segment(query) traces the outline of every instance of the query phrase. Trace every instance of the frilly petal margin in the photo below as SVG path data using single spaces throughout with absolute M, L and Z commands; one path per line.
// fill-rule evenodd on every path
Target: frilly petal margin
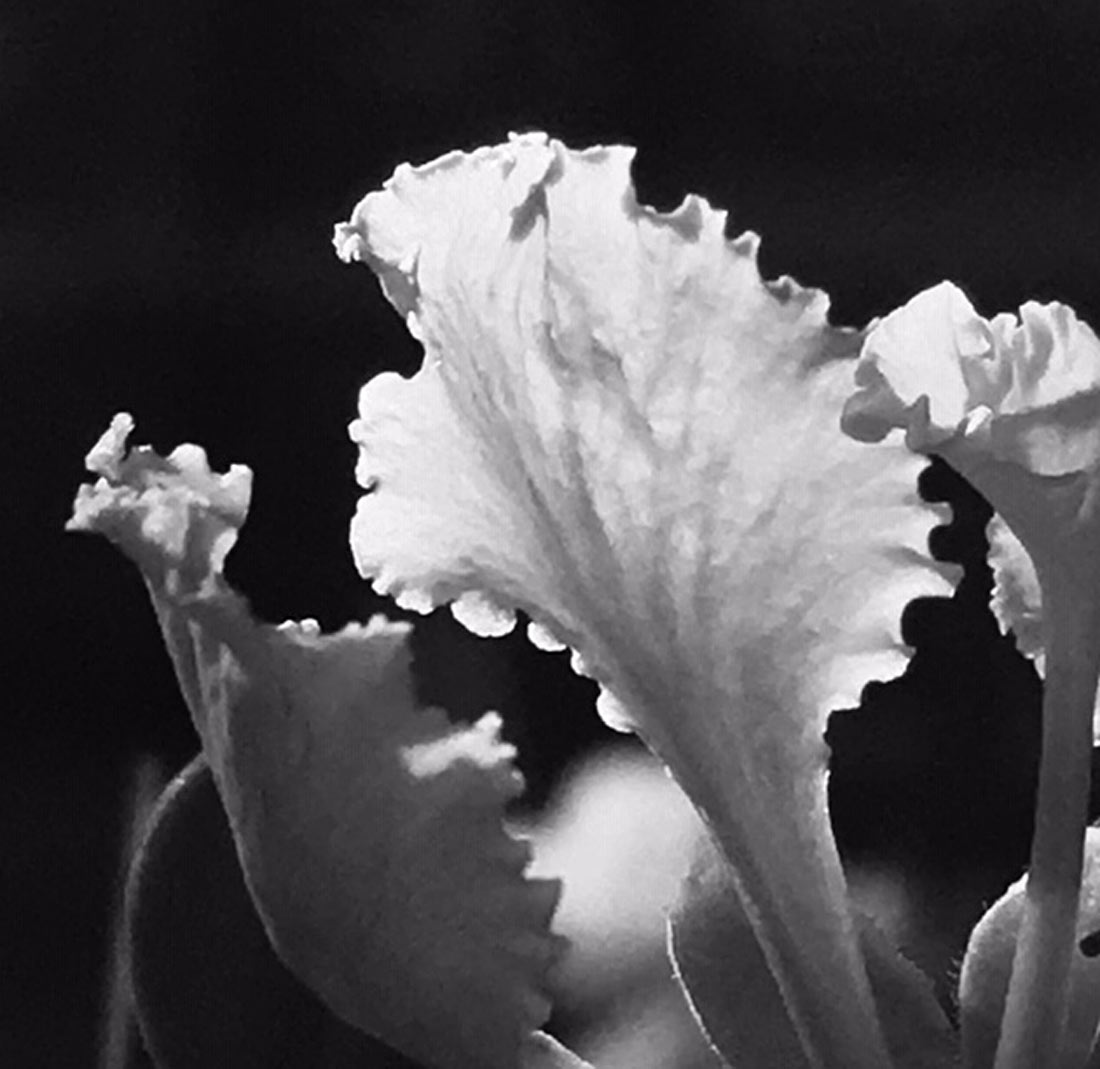
M 726 216 L 694 195 L 668 215 L 637 204 L 630 178 L 632 150 L 618 146 L 573 152 L 540 133 L 467 154 L 454 152 L 422 167 L 401 166 L 381 191 L 367 195 L 333 239 L 341 258 L 367 262 L 425 350 L 423 366 L 411 380 L 384 373 L 365 385 L 351 435 L 361 448 L 357 476 L 366 490 L 352 525 L 352 547 L 360 571 L 404 606 L 422 610 L 453 600 L 456 617 L 482 635 L 509 630 L 517 608 L 532 617 L 537 645 L 567 644 L 603 689 L 601 714 L 638 731 L 665 762 L 714 828 L 805 1043 L 830 1064 L 886 1065 L 826 811 L 824 726 L 831 708 L 856 702 L 865 682 L 899 673 L 909 653 L 899 637 L 901 609 L 914 597 L 948 593 L 952 585 L 927 553 L 927 533 L 943 516 L 921 503 L 914 487 L 922 462 L 898 446 L 873 455 L 841 436 L 838 423 L 861 337 L 827 324 L 828 297 L 785 278 L 767 284 L 757 271 L 757 235 L 725 239 Z
M 987 320 L 979 316 L 958 286 L 945 282 L 923 292 L 883 319 L 867 337 L 856 373 L 857 390 L 846 404 L 842 426 L 857 441 L 880 441 L 894 428 L 904 429 L 911 450 L 939 454 L 982 492 L 1024 545 L 1039 572 L 1053 568 L 1070 569 L 1080 581 L 1100 586 L 1100 555 L 1095 552 L 1100 532 L 1100 512 L 1096 507 L 1100 481 L 1100 338 L 1064 304 L 1025 302 L 1017 316 L 1005 312 Z
M 504 804 L 522 788 L 512 748 L 499 739 L 500 719 L 491 713 L 470 728 L 451 726 L 441 711 L 414 707 L 406 642 L 409 627 L 376 617 L 366 626 L 351 624 L 334 635 L 322 635 L 314 622 L 259 625 L 222 577 L 222 564 L 248 511 L 251 472 L 235 465 L 226 476 L 210 473 L 203 450 L 183 445 L 164 460 L 147 447 L 124 452 L 133 420 L 120 414 L 86 460 L 99 482 L 81 487 L 68 528 L 103 533 L 139 564 L 144 574 L 191 713 L 219 787 L 250 892 L 279 956 L 336 1014 L 426 1064 L 444 1069 L 550 1064 L 554 1046 L 532 1035 L 550 1012 L 543 979 L 563 948 L 548 927 L 561 890 L 558 881 L 524 879 L 530 848 L 503 830 Z
M 987 524 L 986 535 L 989 546 L 988 558 L 993 580 L 990 607 L 1003 635 L 1012 630 L 1019 651 L 1026 656 L 1033 658 L 1041 675 L 1043 666 L 1041 623 L 1041 591 L 1033 563 L 1019 540 L 1000 516 L 995 513 Z
M 993 579 L 991 608 L 1003 635 L 1012 631 L 1018 651 L 1032 660 L 1040 677 L 1045 677 L 1046 672 L 1042 633 L 1042 593 L 1034 565 L 1023 546 L 1000 516 L 994 513 L 987 526 L 986 533 L 989 544 L 988 559 Z M 1100 694 L 1092 715 L 1094 744 L 1100 745 Z

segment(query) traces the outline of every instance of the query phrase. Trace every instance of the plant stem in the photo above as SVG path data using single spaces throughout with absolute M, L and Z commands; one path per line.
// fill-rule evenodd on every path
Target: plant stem
M 764 761 L 758 753 L 741 765 L 745 747 L 737 736 L 727 744 L 715 741 L 714 717 L 705 733 L 695 736 L 687 729 L 678 734 L 676 747 L 650 736 L 646 741 L 678 777 L 681 786 L 702 814 L 729 866 L 747 917 L 781 993 L 811 1069 L 889 1069 L 891 1063 L 861 953 L 848 910 L 847 888 L 828 818 L 824 768 L 799 778 L 796 788 L 785 797 L 751 761 Z
M 1092 724 L 1100 665 L 1100 615 L 1087 585 L 1078 584 L 1070 572 L 1055 568 L 1041 575 L 1046 659 L 1041 756 L 1034 831 L 1023 918 L 1008 991 L 995 1064 L 996 1069 L 1060 1069 L 1068 1002 L 1069 975 L 1075 943 L 1090 781 Z

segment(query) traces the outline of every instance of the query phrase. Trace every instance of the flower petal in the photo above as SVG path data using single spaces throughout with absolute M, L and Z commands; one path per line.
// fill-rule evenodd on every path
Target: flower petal
M 940 454 L 985 495 L 996 511 L 988 530 L 994 585 L 992 608 L 1003 631 L 1014 630 L 1018 647 L 1044 672 L 1040 579 L 1036 567 L 1069 572 L 1071 585 L 1100 597 L 1100 515 L 1093 504 L 1100 491 L 1100 338 L 1065 305 L 1024 303 L 1019 318 L 1005 313 L 984 321 L 957 287 L 943 283 L 918 295 L 880 322 L 865 341 L 856 377 L 860 388 L 846 405 L 842 426 L 855 439 L 877 442 L 895 428 L 904 428 L 911 449 Z M 1100 740 L 1100 705 L 1093 726 Z
M 132 421 L 122 415 L 88 458 L 101 478 L 95 487 L 81 487 L 70 528 L 103 532 L 140 564 L 221 795 L 250 890 L 278 954 L 338 1015 L 431 1066 L 517 1066 L 532 1033 L 549 1013 L 543 979 L 562 948 L 548 926 L 561 889 L 557 881 L 523 879 L 530 849 L 503 829 L 504 806 L 521 788 L 512 747 L 500 742 L 498 717 L 489 714 L 470 728 L 451 726 L 441 711 L 416 709 L 409 678 L 408 627 L 377 618 L 326 637 L 311 620 L 274 627 L 258 624 L 221 576 L 222 563 L 247 512 L 250 472 L 240 467 L 221 477 L 209 472 L 201 450 L 183 446 L 164 460 L 147 448 L 124 452 Z
M 1065 305 L 1024 303 L 1019 318 L 1005 313 L 988 320 L 979 317 L 963 293 L 948 282 L 923 292 L 880 322 L 865 341 L 856 376 L 859 389 L 846 405 L 842 426 L 856 440 L 879 441 L 893 428 L 904 428 L 911 449 L 939 453 L 982 492 L 1014 531 L 1040 569 L 1054 563 L 1079 569 L 1088 582 L 1100 581 L 1100 556 L 1093 551 L 1100 533 L 1100 517 L 1091 502 L 1100 490 L 1100 338 Z
M 400 167 L 383 190 L 366 196 L 334 238 L 341 257 L 368 263 L 426 351 L 423 367 L 411 380 L 384 373 L 364 386 L 351 435 L 360 446 L 358 477 L 365 489 L 350 534 L 359 569 L 399 603 L 423 610 L 458 598 L 460 620 L 475 593 L 477 631 L 499 631 L 520 608 L 555 640 L 570 645 L 605 690 L 600 713 L 637 728 L 716 827 L 777 958 L 834 962 L 839 977 L 813 979 L 855 1021 L 851 1005 L 871 1004 L 848 921 L 843 881 L 826 817 L 824 723 L 831 708 L 856 702 L 864 682 L 901 671 L 908 653 L 898 633 L 901 609 L 912 597 L 951 589 L 926 552 L 927 533 L 938 519 L 914 491 L 921 463 L 900 448 L 874 455 L 844 439 L 837 426 L 860 337 L 828 326 L 824 293 L 759 278 L 756 235 L 725 240 L 726 215 L 693 196 L 667 216 L 637 205 L 628 173 L 633 150 L 617 147 L 575 152 L 534 133 L 467 155 L 455 153 L 420 168 Z
M 867 337 L 857 373 L 858 392 L 847 403 L 843 426 L 853 437 L 879 441 L 894 427 L 904 428 L 911 449 L 938 453 L 986 497 L 1020 544 L 994 538 L 993 549 L 1001 571 L 996 609 L 1004 612 L 1040 590 L 1044 613 L 1039 630 L 1047 677 L 1043 701 L 1043 733 L 1034 831 L 1024 917 L 996 1059 L 1005 1069 L 1059 1062 L 1071 970 L 1073 927 L 1081 875 L 1100 661 L 1100 456 L 1100 339 L 1064 305 L 1023 304 L 1019 322 L 1010 314 L 982 320 L 957 288 L 945 283 L 921 294 L 882 321 Z M 1037 652 L 1034 622 L 1023 642 Z M 1020 546 L 1030 558 L 1033 572 L 1020 567 Z
M 993 575 L 991 608 L 1003 634 L 1012 631 L 1018 650 L 1033 661 L 1040 678 L 1046 677 L 1046 658 L 1042 638 L 1042 593 L 1033 562 L 1008 525 L 995 513 L 986 527 L 989 544 L 989 562 Z M 1100 745 L 1100 694 L 1098 694 L 1093 716 L 1093 731 L 1095 744 Z
M 1031 560 L 1020 541 L 1000 516 L 994 514 L 987 525 L 986 534 L 989 545 L 988 558 L 993 577 L 993 586 L 990 605 L 1003 635 L 1013 631 L 1017 647 L 1021 653 L 1034 659 L 1041 674 L 1043 665 L 1041 625 L 1041 593 L 1038 579 Z

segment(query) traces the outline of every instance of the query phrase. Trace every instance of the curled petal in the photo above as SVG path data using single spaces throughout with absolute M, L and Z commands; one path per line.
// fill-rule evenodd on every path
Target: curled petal
M 324 636 L 311 620 L 274 627 L 257 623 L 221 576 L 222 562 L 247 512 L 249 472 L 241 467 L 217 477 L 195 447 L 182 447 L 164 460 L 147 448 L 124 454 L 129 417 L 118 417 L 88 460 L 101 481 L 80 491 L 70 528 L 97 531 L 117 542 L 143 569 L 187 701 L 225 805 L 248 886 L 273 944 L 285 963 L 340 1016 L 433 1067 L 517 1067 L 549 1011 L 543 979 L 562 948 L 548 928 L 561 889 L 557 881 L 524 879 L 530 849 L 503 829 L 504 806 L 522 788 L 512 747 L 499 740 L 500 718 L 488 714 L 470 728 L 451 726 L 440 710 L 415 708 L 409 672 L 408 627 L 379 618 Z
M 831 707 L 857 701 L 864 682 L 900 671 L 908 654 L 898 632 L 901 608 L 916 595 L 946 593 L 951 586 L 925 552 L 928 531 L 938 520 L 914 490 L 921 462 L 899 448 L 872 456 L 837 433 L 860 336 L 829 327 L 824 293 L 759 277 L 756 235 L 725 239 L 726 216 L 695 196 L 667 215 L 637 204 L 629 174 L 632 151 L 619 146 L 576 152 L 534 133 L 470 154 L 454 153 L 420 168 L 400 167 L 383 190 L 368 195 L 334 237 L 340 256 L 369 263 L 426 353 L 413 379 L 383 373 L 363 387 L 351 437 L 360 445 L 358 477 L 365 489 L 350 533 L 357 564 L 380 591 L 418 609 L 458 600 L 457 616 L 485 634 L 502 630 L 518 608 L 538 622 L 534 638 L 569 645 L 602 688 L 601 715 L 643 734 L 716 828 L 779 971 L 808 975 L 820 1001 L 799 1020 L 807 1035 L 819 1026 L 805 1015 L 859 1022 L 859 1007 L 874 1012 L 847 917 L 843 880 L 826 816 L 824 723 Z M 874 1022 L 850 1025 L 875 1047 Z
M 994 572 L 993 610 L 1003 630 L 1013 629 L 1018 646 L 1044 672 L 1041 575 L 1062 574 L 1062 582 L 1083 600 L 1100 598 L 1100 513 L 1095 506 L 1100 489 L 1100 338 L 1065 305 L 1028 302 L 1021 307 L 1019 318 L 1007 313 L 983 320 L 957 286 L 942 282 L 886 317 L 867 337 L 856 374 L 859 389 L 846 405 L 843 426 L 856 439 L 878 441 L 896 427 L 904 430 L 911 449 L 940 454 L 984 494 L 997 513 L 989 526 L 990 562 Z
M 958 288 L 946 282 L 922 293 L 881 321 L 866 339 L 856 374 L 858 390 L 845 407 L 843 428 L 857 440 L 879 441 L 894 428 L 904 429 L 911 449 L 939 453 L 982 492 L 1015 532 L 1040 571 L 1057 563 L 1090 583 L 1100 578 L 1095 551 L 1100 524 L 1095 505 L 1100 465 L 1100 338 L 1065 305 L 1024 303 L 1018 317 L 1006 313 L 983 320 Z
M 89 472 L 100 476 L 95 485 L 80 486 L 67 530 L 99 531 L 115 542 L 137 563 L 149 581 L 164 586 L 167 594 L 206 592 L 221 572 L 226 555 L 235 543 L 245 518 L 251 493 L 252 472 L 244 465 L 233 465 L 224 476 L 210 472 L 204 449 L 185 443 L 163 459 L 146 445 L 127 452 L 125 443 L 134 426 L 131 416 L 120 412 L 84 459 Z

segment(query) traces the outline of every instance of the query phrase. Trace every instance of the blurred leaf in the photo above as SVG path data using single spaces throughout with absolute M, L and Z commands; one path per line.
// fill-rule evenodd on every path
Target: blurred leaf
M 132 865 L 126 895 L 130 967 L 136 1007 L 145 1041 L 159 1069 L 207 1069 L 221 1064 L 239 1069 L 413 1069 L 416 1065 L 332 1015 L 276 958 L 247 891 L 222 806 L 206 759 L 198 757 L 173 780 L 158 803 Z

